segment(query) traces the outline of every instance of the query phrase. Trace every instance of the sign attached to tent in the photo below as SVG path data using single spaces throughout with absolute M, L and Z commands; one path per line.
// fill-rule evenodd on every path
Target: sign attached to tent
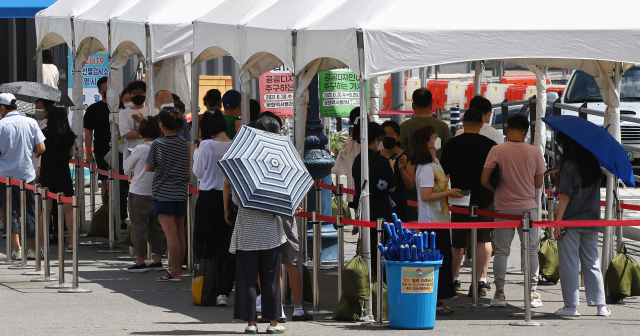
M 85 65 L 83 68 L 83 100 L 86 110 L 88 106 L 102 99 L 98 91 L 97 82 L 100 78 L 109 76 L 109 55 L 106 53 L 96 53 L 87 58 Z M 68 73 L 68 96 L 72 98 L 73 71 L 69 70 Z M 73 59 L 70 51 L 69 50 L 68 63 L 68 69 L 73 69 Z
M 259 77 L 261 111 L 270 111 L 277 115 L 283 119 L 288 119 L 293 118 L 293 103 L 294 91 L 293 87 L 294 79 L 291 69 L 281 66 L 264 74 Z
M 335 70 L 325 71 L 319 73 L 319 94 L 321 117 L 348 117 L 352 109 L 360 106 L 360 83 L 357 75 L 348 69 L 339 69 Z

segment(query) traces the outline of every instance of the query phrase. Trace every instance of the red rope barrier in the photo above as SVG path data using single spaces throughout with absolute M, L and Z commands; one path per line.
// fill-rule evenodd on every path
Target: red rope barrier
M 25 189 L 27 189 L 33 191 L 35 190 L 35 186 L 27 183 L 25 183 Z
M 321 221 L 328 222 L 336 224 L 337 222 L 337 218 L 335 217 L 320 215 L 318 214 L 316 218 Z
M 297 214 L 296 217 L 307 218 L 311 218 L 312 216 L 311 217 L 311 212 L 301 212 Z
M 112 173 L 112 177 L 116 179 L 123 180 L 129 181 L 128 180 L 128 176 L 126 175 L 124 175 Z
M 408 199 L 407 204 L 410 206 L 414 207 L 418 207 L 418 202 L 409 200 Z
M 478 209 L 476 214 L 487 217 L 513 221 L 513 220 L 517 221 L 522 220 L 523 216 L 521 215 L 513 215 L 500 213 Z
M 333 191 L 337 191 L 337 187 L 332 185 L 327 184 L 320 182 L 319 181 L 318 185 L 320 188 L 327 189 Z
M 452 213 L 463 214 L 469 215 L 470 213 L 470 209 L 468 208 L 462 208 L 451 206 L 449 208 Z
M 621 203 L 620 207 L 623 209 L 636 211 L 640 211 L 640 206 L 636 205 L 627 204 L 623 203 Z
M 61 196 L 61 198 L 60 198 L 63 203 L 72 203 L 73 199 L 72 197 L 67 197 Z
M 369 221 L 363 221 L 344 218 L 342 220 L 341 218 L 341 223 L 346 225 L 350 225 L 364 227 L 375 228 L 377 224 L 375 223 L 377 222 Z
M 197 195 L 199 195 L 199 191 L 200 190 L 196 189 L 189 187 L 189 193 Z
M 13 180 L 13 179 L 10 181 L 11 185 L 18 186 L 20 186 L 20 180 Z
M 54 192 L 47 191 L 47 196 L 50 198 L 57 199 L 57 194 L 53 193 Z
M 640 220 L 579 220 L 577 221 L 533 221 L 532 224 L 533 227 L 589 227 L 612 226 L 640 226 Z
M 79 165 L 86 168 L 90 168 L 90 164 L 83 162 L 85 161 L 81 161 L 80 160 Z
M 507 228 L 515 228 L 522 227 L 522 222 L 516 221 L 511 222 L 454 222 L 432 223 L 402 223 L 403 228 L 414 229 L 472 229 Z
M 108 171 L 100 169 L 96 167 L 94 167 L 94 172 L 95 172 L 102 175 L 107 176 L 108 176 Z
M 6 178 L 0 178 L 0 183 L 5 184 L 6 184 Z

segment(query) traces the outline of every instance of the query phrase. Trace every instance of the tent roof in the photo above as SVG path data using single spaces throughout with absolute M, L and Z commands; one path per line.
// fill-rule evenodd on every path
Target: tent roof
M 100 0 L 96 5 L 77 16 L 74 21 L 75 33 L 75 37 L 78 44 L 81 44 L 86 38 L 91 37 L 97 39 L 101 44 L 105 51 L 108 49 L 109 33 L 108 23 L 111 18 L 120 14 L 127 10 L 137 3 L 140 0 Z
M 0 2 L 0 18 L 35 18 L 36 13 L 52 5 L 56 0 L 22 0 L 20 1 L 4 1 Z
M 245 65 L 252 57 L 262 53 L 268 53 L 288 67 L 294 70 L 292 43 L 292 31 L 306 26 L 322 17 L 347 0 L 280 0 L 240 25 L 241 37 L 240 56 L 241 54 L 240 64 Z M 272 69 L 260 69 L 261 73 Z
M 144 57 L 151 57 L 153 62 L 191 52 L 193 48 L 193 30 L 192 21 L 218 5 L 222 0 L 141 0 L 123 13 L 112 18 L 111 23 L 112 45 L 112 54 L 122 42 L 130 41 L 137 46 Z M 147 55 L 146 46 L 146 24 L 150 26 L 151 47 L 151 55 Z
M 66 43 L 71 49 L 72 43 L 72 35 L 71 18 L 76 17 L 96 4 L 100 0 L 59 0 L 51 6 L 37 13 L 35 17 L 36 23 L 36 32 L 37 42 L 44 48 L 49 48 L 59 44 Z
M 640 40 L 640 26 L 635 22 L 640 15 L 640 5 L 629 0 L 611 0 L 606 6 L 599 0 L 562 1 L 550 0 L 538 0 L 534 6 L 539 9 L 548 9 L 536 15 L 525 16 L 521 6 L 516 6 L 512 0 L 489 0 L 479 3 L 474 0 L 454 0 L 443 2 L 436 2 L 417 0 L 390 1 L 376 0 L 350 0 L 308 27 L 299 30 L 296 54 L 297 72 L 316 58 L 327 57 L 338 59 L 357 73 L 363 73 L 366 78 L 423 66 L 487 59 L 523 58 L 608 60 L 626 62 L 640 61 L 640 45 L 632 42 Z M 357 29 L 362 29 L 364 41 L 365 67 L 360 69 L 357 46 Z M 500 17 L 490 17 L 496 7 L 500 9 Z
M 247 21 L 276 2 L 276 0 L 246 0 L 242 1 L 232 0 L 226 0 L 218 6 L 194 21 L 194 54 L 202 61 L 223 56 L 230 55 L 239 62 L 241 61 L 240 48 L 241 40 L 238 25 L 243 22 Z

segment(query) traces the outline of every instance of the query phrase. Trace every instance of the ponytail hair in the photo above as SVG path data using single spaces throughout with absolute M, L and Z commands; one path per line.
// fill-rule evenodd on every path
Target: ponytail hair
M 165 107 L 157 114 L 158 121 L 166 128 L 173 131 L 181 131 L 184 125 L 182 118 L 180 114 L 176 108 L 172 107 Z

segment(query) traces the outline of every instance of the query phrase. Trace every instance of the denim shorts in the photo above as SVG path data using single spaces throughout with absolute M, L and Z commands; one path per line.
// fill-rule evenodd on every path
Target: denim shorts
M 154 216 L 163 215 L 177 216 L 186 217 L 187 213 L 187 201 L 159 201 L 153 200 L 153 212 Z

